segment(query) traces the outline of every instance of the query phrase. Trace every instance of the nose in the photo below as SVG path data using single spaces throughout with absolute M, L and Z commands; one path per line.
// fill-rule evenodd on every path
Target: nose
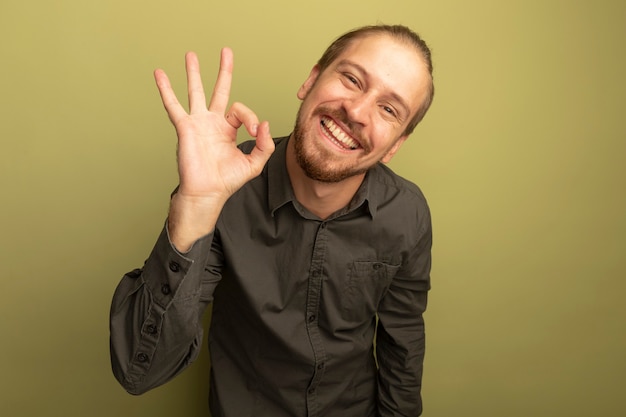
M 343 105 L 347 115 L 352 122 L 364 125 L 367 123 L 373 103 L 373 99 L 367 94 L 361 94 L 350 97 L 343 102 Z

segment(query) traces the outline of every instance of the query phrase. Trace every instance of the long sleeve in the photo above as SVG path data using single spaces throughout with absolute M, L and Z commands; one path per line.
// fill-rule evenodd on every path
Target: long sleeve
M 427 302 L 427 292 L 430 287 L 430 275 L 432 236 L 429 216 L 425 222 L 422 235 L 408 258 L 408 262 L 394 278 L 379 307 L 378 314 L 379 318 L 376 341 L 376 353 L 379 367 L 378 376 L 378 417 L 415 417 L 422 414 L 421 385 L 425 347 L 425 332 L 423 316 Z
M 205 267 L 211 247 L 212 235 L 205 236 L 197 241 L 188 253 L 180 254 L 170 243 L 165 226 L 144 266 L 128 273 L 123 277 L 114 294 L 110 314 L 110 350 L 113 373 L 122 386 L 131 394 L 141 394 L 170 380 L 197 358 L 203 335 L 202 316 L 211 300 L 213 290 L 219 280 L 219 274 L 209 272 Z

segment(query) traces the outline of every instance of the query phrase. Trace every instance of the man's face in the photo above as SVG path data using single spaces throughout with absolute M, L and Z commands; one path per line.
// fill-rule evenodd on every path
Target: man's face
M 408 123 L 427 96 L 430 76 L 422 57 L 414 47 L 398 41 L 387 35 L 371 35 L 354 40 L 321 74 L 317 65 L 297 93 L 302 102 L 294 131 L 294 143 L 298 162 L 310 178 L 325 182 L 337 182 L 354 175 L 362 174 L 378 162 L 388 162 L 407 137 L 403 133 Z

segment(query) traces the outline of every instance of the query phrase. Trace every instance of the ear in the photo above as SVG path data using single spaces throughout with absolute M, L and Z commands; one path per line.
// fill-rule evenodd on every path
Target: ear
M 388 163 L 406 140 L 408 137 L 408 135 L 403 135 L 395 142 L 391 148 L 387 153 L 381 160 L 382 163 Z
M 308 77 L 304 82 L 297 92 L 297 96 L 300 100 L 304 100 L 304 99 L 311 89 L 315 83 L 320 73 L 319 65 L 315 65 L 312 69 Z

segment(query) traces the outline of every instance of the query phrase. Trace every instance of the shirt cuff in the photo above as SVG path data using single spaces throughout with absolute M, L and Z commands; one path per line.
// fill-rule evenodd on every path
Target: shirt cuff
M 186 253 L 180 253 L 170 241 L 166 222 L 144 267 L 144 276 L 145 283 L 151 294 L 155 303 L 166 309 L 175 297 L 179 298 L 197 291 L 201 284 L 200 278 L 204 269 L 210 250 L 213 238 L 213 233 L 209 233 L 196 241 Z

